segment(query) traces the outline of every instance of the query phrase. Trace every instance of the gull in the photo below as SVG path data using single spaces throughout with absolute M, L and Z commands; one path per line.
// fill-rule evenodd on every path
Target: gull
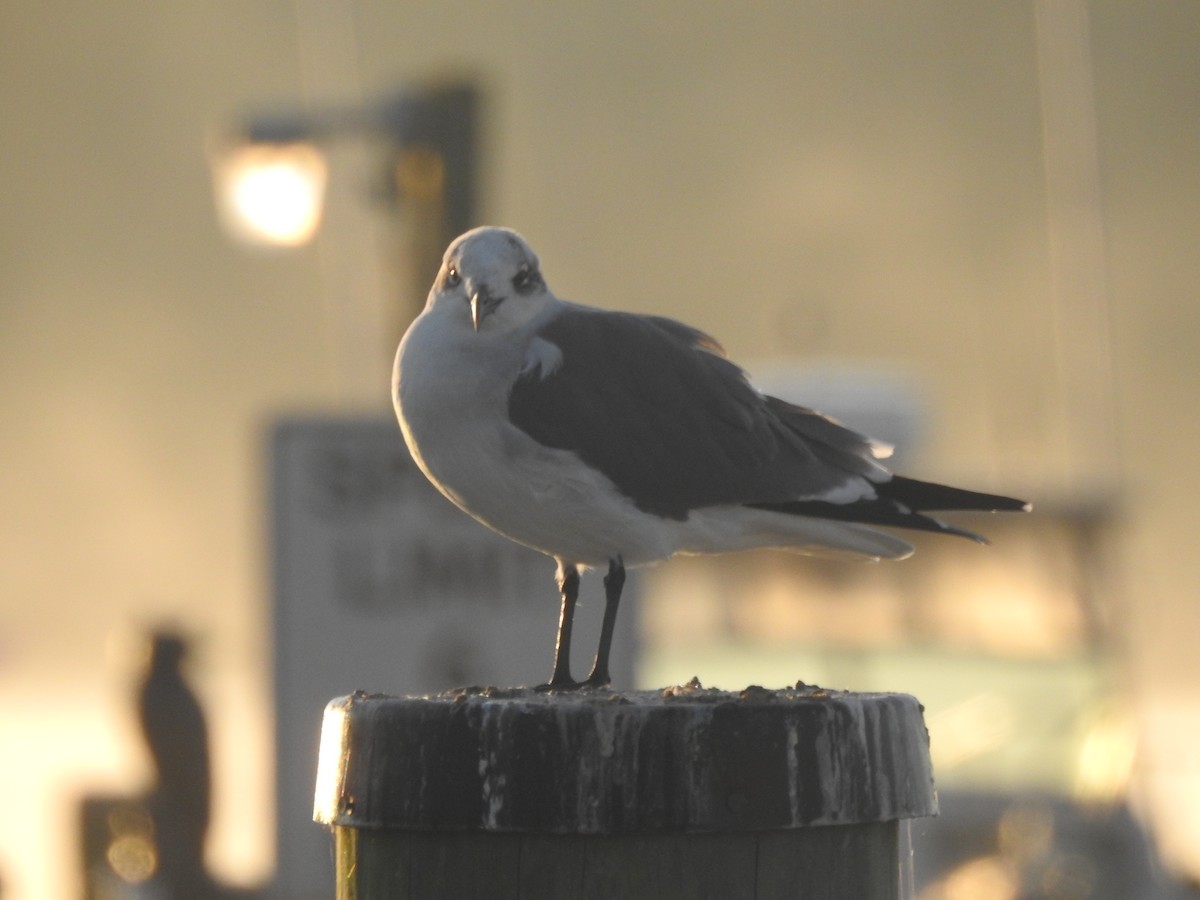
M 711 554 L 759 548 L 845 552 L 876 559 L 905 557 L 914 551 L 910 543 L 875 526 L 892 526 L 986 540 L 926 514 L 946 510 L 1029 510 L 1025 501 L 896 476 L 879 463 L 891 449 L 812 410 L 760 393 L 711 336 L 665 317 L 604 310 L 559 299 L 546 286 L 537 255 L 521 235 L 507 228 L 481 226 L 450 243 L 423 310 L 398 345 L 393 376 L 393 400 L 404 439 L 418 467 L 447 498 L 476 519 L 508 538 L 555 558 L 561 605 L 550 690 L 609 685 L 609 654 L 626 567 L 656 563 L 678 554 Z M 598 649 L 588 678 L 577 683 L 570 673 L 570 644 L 581 570 L 603 567 L 606 600 Z

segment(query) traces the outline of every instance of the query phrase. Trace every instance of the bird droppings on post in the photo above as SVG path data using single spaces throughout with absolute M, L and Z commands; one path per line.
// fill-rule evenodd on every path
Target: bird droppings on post
M 618 692 L 596 689 L 557 694 L 535 689 L 475 686 L 420 697 L 400 698 L 358 693 L 330 703 L 325 726 L 337 729 L 341 741 L 322 746 L 321 770 L 335 773 L 318 790 L 315 817 L 326 824 L 352 827 L 586 834 L 740 831 L 879 821 L 935 814 L 936 808 L 926 733 L 917 701 L 908 695 L 838 692 L 804 684 L 778 689 L 752 685 L 738 692 L 706 687 L 697 680 L 663 689 Z
M 684 683 L 659 689 L 616 691 L 606 687 L 596 687 L 566 692 L 549 691 L 543 686 L 529 686 L 507 687 L 495 685 L 473 685 L 460 687 L 433 694 L 419 695 L 412 699 L 439 700 L 460 704 L 475 698 L 498 700 L 523 700 L 545 704 L 549 706 L 568 700 L 613 704 L 646 703 L 658 698 L 665 701 L 684 702 L 741 701 L 766 703 L 803 697 L 810 698 L 824 698 L 836 693 L 851 693 L 847 691 L 834 691 L 799 680 L 793 685 L 780 688 L 768 688 L 754 683 L 737 692 L 714 687 L 705 687 L 697 676 Z M 370 693 L 359 690 L 350 695 L 354 700 L 385 699 L 391 695 Z

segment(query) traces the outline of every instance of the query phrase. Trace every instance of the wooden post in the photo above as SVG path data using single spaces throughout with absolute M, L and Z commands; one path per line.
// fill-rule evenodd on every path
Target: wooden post
M 338 900 L 471 898 L 540 900 L 656 898 L 887 900 L 900 897 L 899 820 L 937 813 L 926 735 L 919 703 L 908 695 L 830 692 L 806 686 L 774 692 L 755 687 L 737 694 L 701 688 L 697 682 L 665 691 L 544 693 L 523 689 L 468 689 L 420 699 L 357 694 L 330 702 L 324 720 L 314 817 L 333 828 Z

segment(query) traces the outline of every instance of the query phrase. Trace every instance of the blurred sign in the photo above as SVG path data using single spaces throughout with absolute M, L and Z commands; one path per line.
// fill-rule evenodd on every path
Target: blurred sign
M 311 820 L 322 711 L 329 700 L 358 690 L 395 694 L 436 692 L 471 684 L 521 685 L 543 683 L 550 675 L 559 604 L 552 559 L 496 535 L 454 507 L 432 487 L 410 458 L 394 418 L 298 420 L 281 423 L 272 433 L 272 530 L 275 661 L 277 808 L 277 894 L 291 898 L 328 897 L 334 886 L 329 834 Z M 585 577 L 573 644 L 576 671 L 586 671 L 597 643 L 603 600 L 599 577 Z M 616 686 L 632 683 L 633 603 L 619 620 L 612 671 Z M 634 578 L 628 595 L 636 602 Z

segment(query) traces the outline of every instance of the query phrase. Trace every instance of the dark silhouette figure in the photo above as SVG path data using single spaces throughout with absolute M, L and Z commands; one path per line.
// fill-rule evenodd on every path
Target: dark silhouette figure
M 217 890 L 205 870 L 203 858 L 205 840 L 210 820 L 211 778 L 208 731 L 199 701 L 187 683 L 181 668 L 187 645 L 179 635 L 159 633 L 154 636 L 148 672 L 140 685 L 138 699 L 140 725 L 157 771 L 156 785 L 145 801 L 153 822 L 157 855 L 156 880 L 171 898 L 206 898 L 216 896 Z
M 146 793 L 127 795 L 91 795 L 82 797 L 80 825 L 85 900 L 134 896 L 170 900 L 256 900 L 260 891 L 226 886 L 209 876 L 204 863 L 204 847 L 210 823 L 211 769 L 208 729 L 201 705 L 182 673 L 188 643 L 182 636 L 165 631 L 152 634 L 148 663 L 135 691 L 141 732 L 154 762 L 155 784 Z

